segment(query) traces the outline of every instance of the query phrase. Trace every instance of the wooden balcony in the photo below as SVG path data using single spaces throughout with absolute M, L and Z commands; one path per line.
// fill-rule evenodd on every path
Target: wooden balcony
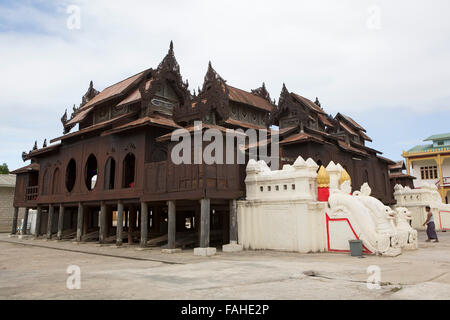
M 148 201 L 153 200 L 188 199 L 196 199 L 205 197 L 232 198 L 238 197 L 244 195 L 244 189 L 243 182 L 245 169 L 241 166 L 221 164 L 208 165 L 204 164 L 185 164 L 175 165 L 169 161 L 163 161 L 161 162 L 147 163 L 145 166 L 145 176 L 144 199 Z
M 37 199 L 38 195 L 39 187 L 37 186 L 26 187 L 25 197 L 25 201 L 33 201 Z

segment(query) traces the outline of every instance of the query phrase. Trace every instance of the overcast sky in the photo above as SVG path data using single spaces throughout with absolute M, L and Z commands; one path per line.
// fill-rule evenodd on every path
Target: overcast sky
M 299 1 L 106 1 L 1 1 L 0 5 L 0 163 L 6 162 L 12 170 L 24 165 L 20 154 L 31 149 L 36 139 L 40 147 L 45 138 L 50 139 L 63 134 L 60 119 L 65 109 L 71 110 L 74 103 L 79 105 L 91 79 L 99 90 L 150 67 L 156 67 L 167 52 L 170 40 L 174 41 L 175 52 L 183 78 L 189 80 L 191 90 L 201 85 L 209 59 L 218 73 L 231 85 L 247 90 L 259 87 L 264 80 L 272 98 L 278 98 L 284 81 L 288 89 L 313 100 L 318 96 L 325 111 L 334 115 L 338 112 L 348 114 L 367 129 L 374 142 L 369 145 L 393 160 L 401 160 L 401 152 L 414 146 L 432 134 L 450 132 L 450 0 L 418 1 L 345 0 Z M 75 12 L 70 5 L 80 8 L 80 29 L 76 28 Z

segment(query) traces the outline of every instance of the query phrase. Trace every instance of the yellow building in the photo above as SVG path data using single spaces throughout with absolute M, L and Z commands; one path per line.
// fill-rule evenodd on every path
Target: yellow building
M 433 142 L 426 145 L 419 145 L 414 147 L 407 151 L 403 151 L 402 155 L 406 160 L 407 173 L 417 178 L 413 181 L 416 188 L 421 186 L 425 182 L 431 183 L 436 185 L 444 203 L 449 203 L 450 197 L 450 133 L 434 135 L 424 140 Z

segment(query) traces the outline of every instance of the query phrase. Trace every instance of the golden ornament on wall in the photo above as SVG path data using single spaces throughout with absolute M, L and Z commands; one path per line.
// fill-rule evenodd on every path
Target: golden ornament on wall
M 339 181 L 339 185 L 343 185 L 341 184 L 345 182 L 345 181 L 349 181 L 351 185 L 351 178 L 346 170 L 344 169 L 341 173 L 340 179 Z
M 329 187 L 330 181 L 330 177 L 324 166 L 321 166 L 319 170 L 317 175 L 317 179 L 318 187 L 322 188 Z

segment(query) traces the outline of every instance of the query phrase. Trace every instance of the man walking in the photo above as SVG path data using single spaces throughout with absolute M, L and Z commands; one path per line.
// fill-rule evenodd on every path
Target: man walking
M 427 225 L 427 231 L 428 240 L 427 238 L 426 242 L 429 242 L 434 239 L 435 241 L 433 242 L 439 242 L 435 229 L 434 217 L 429 206 L 426 206 L 427 218 L 427 219 L 423 225 L 423 226 Z

